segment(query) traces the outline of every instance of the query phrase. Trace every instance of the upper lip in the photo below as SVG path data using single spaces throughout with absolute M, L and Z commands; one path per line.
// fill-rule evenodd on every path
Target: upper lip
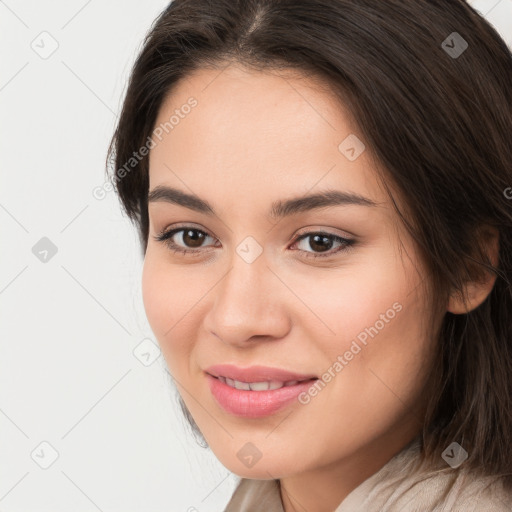
M 318 378 L 312 374 L 300 374 L 282 369 L 278 368 L 263 366 L 254 366 L 243 368 L 228 364 L 221 364 L 208 367 L 205 372 L 215 377 L 224 377 L 235 380 L 248 383 L 256 382 L 269 381 L 287 382 L 292 381 L 300 381 Z

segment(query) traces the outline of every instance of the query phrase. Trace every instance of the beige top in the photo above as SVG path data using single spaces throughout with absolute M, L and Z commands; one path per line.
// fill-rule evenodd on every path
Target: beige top
M 500 478 L 494 477 L 477 478 L 465 470 L 463 462 L 456 470 L 447 465 L 436 470 L 417 470 L 420 466 L 420 441 L 416 439 L 410 443 L 379 470 L 353 490 L 339 505 L 334 512 L 512 512 L 512 492 L 505 489 Z M 241 479 L 224 512 L 285 512 L 281 500 L 278 480 L 263 480 Z

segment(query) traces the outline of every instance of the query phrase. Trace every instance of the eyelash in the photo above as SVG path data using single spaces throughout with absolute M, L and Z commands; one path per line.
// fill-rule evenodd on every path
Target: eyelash
M 335 250 L 330 250 L 325 253 L 315 254 L 308 251 L 301 251 L 306 253 L 304 257 L 311 258 L 325 258 L 330 257 L 339 252 L 350 250 L 355 243 L 355 239 L 348 239 L 331 233 L 320 231 L 318 232 L 312 231 L 300 235 L 295 239 L 292 245 L 294 245 L 304 239 L 315 235 L 319 235 L 330 238 L 334 241 L 343 243 L 340 247 Z M 192 226 L 181 226 L 183 227 L 176 228 L 166 231 L 165 229 L 156 236 L 153 237 L 156 241 L 164 243 L 167 247 L 175 253 L 180 253 L 184 254 L 191 253 L 196 257 L 201 251 L 201 249 L 185 249 L 172 242 L 171 239 L 174 235 L 182 231 L 194 231 L 215 238 L 208 233 Z

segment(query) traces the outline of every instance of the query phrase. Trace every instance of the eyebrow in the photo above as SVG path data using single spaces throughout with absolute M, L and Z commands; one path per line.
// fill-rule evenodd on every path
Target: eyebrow
M 269 214 L 270 218 L 278 219 L 300 213 L 331 206 L 348 205 L 354 205 L 374 207 L 379 204 L 359 194 L 334 190 L 326 190 L 321 192 L 317 193 L 284 200 L 278 200 L 272 203 Z M 210 216 L 217 216 L 215 209 L 211 206 L 209 202 L 193 194 L 189 194 L 177 189 L 166 186 L 160 185 L 151 190 L 148 195 L 148 203 L 153 202 L 165 202 L 178 205 Z

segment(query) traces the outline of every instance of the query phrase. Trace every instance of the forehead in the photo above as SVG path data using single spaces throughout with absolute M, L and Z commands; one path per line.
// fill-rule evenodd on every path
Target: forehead
M 161 106 L 155 127 L 162 127 L 160 139 L 153 137 L 156 144 L 150 152 L 150 189 L 163 184 L 189 188 L 202 197 L 211 198 L 213 202 L 223 204 L 236 199 L 253 202 L 265 198 L 267 202 L 284 196 L 297 195 L 320 188 L 336 188 L 361 194 L 381 203 L 388 201 L 377 179 L 376 163 L 367 147 L 354 161 L 346 157 L 346 145 L 359 144 L 358 139 L 364 144 L 363 137 L 351 114 L 326 85 L 293 72 L 258 72 L 231 65 L 223 69 L 199 69 L 180 81 Z

